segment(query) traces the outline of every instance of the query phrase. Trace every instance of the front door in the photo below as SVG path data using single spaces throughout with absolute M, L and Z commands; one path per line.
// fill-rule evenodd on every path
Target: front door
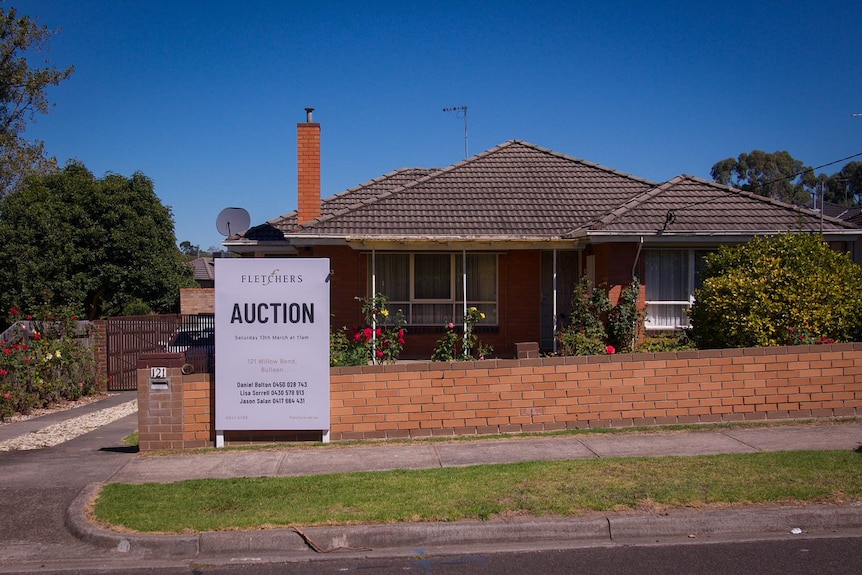
M 542 251 L 541 290 L 542 295 L 541 308 L 541 333 L 540 350 L 544 353 L 550 353 L 555 351 L 555 328 L 558 330 L 566 326 L 571 312 L 571 299 L 579 277 L 579 260 L 580 252 L 573 250 Z M 556 321 L 555 323 L 554 305 L 556 293 Z M 556 280 L 553 275 L 556 267 Z M 556 266 L 554 264 L 556 257 Z

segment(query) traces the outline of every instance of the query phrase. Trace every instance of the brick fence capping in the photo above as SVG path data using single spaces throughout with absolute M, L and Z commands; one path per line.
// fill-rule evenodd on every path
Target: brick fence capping
M 401 362 L 389 365 L 331 368 L 331 440 L 384 439 L 550 431 L 570 429 L 847 417 L 862 416 L 862 343 L 589 356 L 539 357 L 459 362 Z M 213 380 L 207 373 L 181 377 L 191 396 L 169 404 L 195 413 L 170 412 L 174 422 L 169 447 L 158 433 L 148 433 L 140 425 L 141 449 L 146 441 L 153 449 L 195 447 L 215 441 L 211 423 Z M 226 437 L 227 444 L 316 438 L 281 432 L 250 432 Z M 139 391 L 139 420 L 148 416 L 147 397 Z M 147 374 L 145 356 L 139 364 L 139 384 Z M 163 414 L 169 398 L 155 394 Z M 147 423 L 159 425 L 157 418 L 148 417 Z

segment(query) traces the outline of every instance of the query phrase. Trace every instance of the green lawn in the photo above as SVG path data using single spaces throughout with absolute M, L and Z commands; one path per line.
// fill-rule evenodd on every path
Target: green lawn
M 788 452 L 682 457 L 599 459 L 493 465 L 412 471 L 369 472 L 298 477 L 194 480 L 169 484 L 106 484 L 94 506 L 94 516 L 99 522 L 142 532 L 191 532 L 296 525 L 383 523 L 410 521 L 455 521 L 465 519 L 490 519 L 501 516 L 577 516 L 592 512 L 740 504 L 836 503 L 862 500 L 862 454 L 850 451 L 800 451 Z

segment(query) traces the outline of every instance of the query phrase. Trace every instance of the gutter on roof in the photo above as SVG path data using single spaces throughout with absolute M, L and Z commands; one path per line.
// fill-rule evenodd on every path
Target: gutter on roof
M 745 241 L 756 236 L 772 236 L 785 233 L 802 233 L 823 235 L 824 239 L 846 239 L 855 236 L 858 240 L 862 235 L 862 229 L 830 230 L 821 232 L 817 230 L 795 230 L 779 231 L 774 230 L 736 231 L 702 232 L 602 232 L 586 230 L 580 230 L 567 236 L 573 239 L 578 238 L 590 241 L 594 243 L 619 243 L 637 241 L 641 236 L 650 241 L 665 241 L 669 243 L 676 243 L 694 240 L 704 240 L 712 238 L 719 238 L 723 240 Z
M 334 236 L 289 234 L 284 242 L 274 241 L 251 241 L 247 240 L 223 242 L 233 252 L 246 253 L 276 249 L 280 251 L 291 250 L 295 252 L 298 248 L 312 246 L 345 246 L 355 250 L 374 249 L 395 249 L 402 250 L 406 248 L 417 249 L 474 249 L 489 250 L 512 249 L 537 249 L 559 247 L 570 249 L 576 248 L 584 243 L 583 239 L 543 236 L 539 237 L 525 236 L 502 237 L 498 236 Z
M 486 236 L 452 235 L 445 236 L 437 235 L 345 235 L 341 236 L 331 235 L 314 235 L 290 234 L 285 237 L 287 243 L 294 245 L 308 245 L 312 243 L 333 242 L 339 241 L 349 243 L 355 243 L 360 242 L 365 243 L 382 242 L 414 242 L 418 241 L 439 242 L 463 241 L 472 242 L 503 242 L 518 241 L 541 242 L 571 242 L 571 238 L 567 238 L 559 236 Z
M 479 249 L 488 250 L 515 249 L 538 249 L 562 246 L 569 249 L 577 247 L 581 241 L 561 238 L 535 237 L 454 237 L 406 236 L 402 237 L 348 238 L 348 245 L 354 249 L 403 249 L 407 247 L 414 249 Z
M 241 239 L 228 239 L 220 243 L 230 251 L 236 253 L 251 253 L 256 251 L 265 250 L 272 248 L 277 248 L 286 254 L 297 253 L 296 249 L 288 243 L 283 241 L 264 241 Z

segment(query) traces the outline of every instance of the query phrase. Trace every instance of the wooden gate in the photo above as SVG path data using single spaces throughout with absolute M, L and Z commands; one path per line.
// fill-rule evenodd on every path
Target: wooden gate
M 174 352 L 186 352 L 186 362 L 192 364 L 194 371 L 211 371 L 213 366 L 214 338 L 214 316 L 210 314 L 194 315 L 163 314 L 159 315 L 133 316 L 107 318 L 105 324 L 108 383 L 108 391 L 128 391 L 137 389 L 137 364 L 138 356 L 145 353 Z

